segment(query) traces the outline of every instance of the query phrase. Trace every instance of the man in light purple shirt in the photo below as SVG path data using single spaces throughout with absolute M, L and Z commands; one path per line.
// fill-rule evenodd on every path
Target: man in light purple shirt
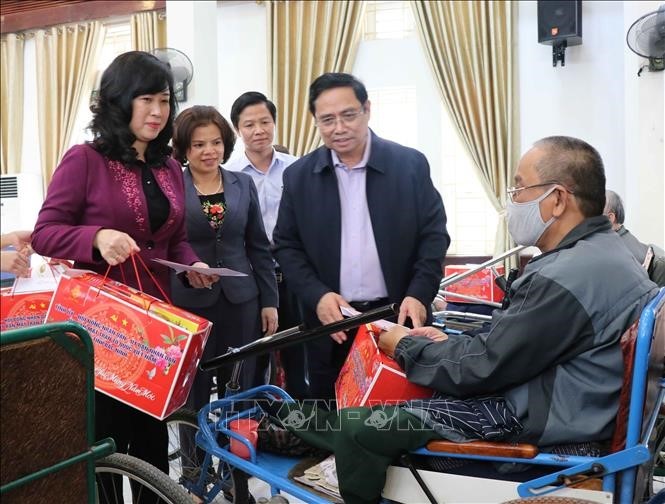
M 340 198 L 346 204 L 341 206 L 341 234 L 340 295 L 346 300 L 371 300 L 388 299 L 388 294 L 383 272 L 381 268 L 366 196 L 366 184 L 367 164 L 371 148 L 371 138 L 368 134 L 363 154 L 359 162 L 352 166 L 348 166 L 343 162 L 335 151 L 331 149 L 331 156 L 335 171 Z M 415 322 L 421 324 L 424 320 Z
M 445 255 L 450 242 L 443 203 L 431 180 L 429 165 L 423 153 L 378 137 L 369 127 L 371 107 L 365 86 L 351 74 L 327 73 L 317 78 L 309 88 L 309 106 L 324 145 L 294 162 L 284 173 L 284 187 L 276 226 L 273 232 L 274 253 L 283 270 L 290 289 L 295 293 L 303 309 L 303 319 L 307 325 L 327 324 L 342 319 L 340 307 L 352 307 L 362 312 L 389 303 L 399 303 L 398 323 L 419 327 L 431 321 L 430 305 L 438 289 Z M 334 333 L 332 339 L 320 338 L 307 343 L 310 397 L 320 399 L 334 398 L 334 383 L 348 352 L 352 338 L 343 333 Z
M 275 150 L 273 146 L 276 118 L 276 107 L 264 94 L 253 91 L 242 93 L 233 103 L 230 116 L 233 124 L 245 147 L 243 154 L 238 158 L 229 161 L 225 167 L 232 171 L 241 171 L 251 176 L 257 188 L 262 217 L 266 233 L 271 243 L 282 194 L 283 172 L 297 157 Z M 300 345 L 281 353 L 281 360 L 286 376 L 286 389 L 294 397 L 299 398 L 304 397 L 306 388 L 304 348 Z M 280 267 L 276 264 L 275 272 L 279 289 L 279 328 L 284 329 L 299 325 L 302 320 L 296 298 L 287 289 Z

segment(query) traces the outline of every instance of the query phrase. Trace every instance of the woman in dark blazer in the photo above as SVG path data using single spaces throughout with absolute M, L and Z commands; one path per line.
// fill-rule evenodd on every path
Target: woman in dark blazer
M 221 277 L 208 289 L 187 289 L 175 276 L 172 280 L 173 303 L 214 322 L 203 356 L 203 360 L 226 352 L 229 346 L 239 346 L 276 331 L 278 294 L 273 262 L 261 216 L 256 188 L 250 176 L 225 170 L 220 165 L 228 160 L 235 144 L 235 135 L 229 124 L 213 106 L 195 106 L 185 110 L 176 118 L 173 144 L 175 157 L 185 165 L 184 175 L 186 208 L 186 225 L 189 242 L 201 260 L 213 267 L 229 268 L 247 274 L 242 277 Z M 194 381 L 187 405 L 197 410 L 209 402 L 213 374 L 199 371 Z M 256 359 L 246 359 L 241 378 L 241 387 L 246 388 L 265 383 L 265 365 L 257 365 Z M 218 386 L 222 391 L 231 369 L 221 367 L 217 374 Z

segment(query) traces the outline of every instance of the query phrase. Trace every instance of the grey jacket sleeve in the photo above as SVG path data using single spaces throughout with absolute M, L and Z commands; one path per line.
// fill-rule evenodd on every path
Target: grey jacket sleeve
M 464 397 L 495 393 L 527 381 L 552 366 L 591 347 L 594 333 L 590 318 L 574 296 L 558 284 L 535 273 L 514 294 L 508 309 L 504 311 L 495 311 L 489 331 L 475 336 L 464 335 L 451 337 L 444 342 L 434 342 L 424 337 L 405 337 L 398 343 L 394 356 L 412 382 L 433 388 L 442 393 L 457 397 Z

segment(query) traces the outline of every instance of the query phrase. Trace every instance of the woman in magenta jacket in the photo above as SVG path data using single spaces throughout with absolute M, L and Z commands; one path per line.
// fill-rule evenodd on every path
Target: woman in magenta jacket
M 76 268 L 89 269 L 103 274 L 109 265 L 114 266 L 124 263 L 134 253 L 139 254 L 152 271 L 162 290 L 169 292 L 169 270 L 150 259 L 158 258 L 205 267 L 187 242 L 184 220 L 185 206 L 181 166 L 170 157 L 168 142 L 171 138 L 176 107 L 172 74 L 168 67 L 149 53 L 134 51 L 119 55 L 103 73 L 98 101 L 93 106 L 93 119 L 90 126 L 95 138 L 89 143 L 72 147 L 64 156 L 53 176 L 32 237 L 32 245 L 35 251 L 45 256 L 74 260 Z M 119 452 L 125 452 L 147 461 L 168 473 L 168 434 L 164 423 L 107 396 L 96 393 L 96 435 L 97 439 L 113 437 Z M 111 268 L 110 277 L 138 288 L 131 263 L 126 263 L 124 279 L 119 267 Z M 141 284 L 145 292 L 161 298 L 159 290 L 139 265 Z M 187 276 L 193 287 L 208 287 L 215 278 L 193 273 Z

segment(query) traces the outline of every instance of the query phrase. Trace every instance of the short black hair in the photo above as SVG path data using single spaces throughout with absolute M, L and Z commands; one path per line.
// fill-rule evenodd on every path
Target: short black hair
M 542 180 L 552 180 L 557 181 L 567 187 L 574 195 L 578 203 L 580 210 L 585 217 L 602 215 L 605 205 L 605 188 L 606 180 L 602 158 L 596 149 L 586 142 L 576 138 L 564 136 L 550 136 L 537 141 L 533 146 L 549 150 L 548 155 L 543 156 L 535 168 Z
M 358 101 L 364 106 L 367 101 L 368 97 L 367 91 L 363 83 L 354 76 L 347 73 L 325 73 L 316 78 L 310 86 L 309 91 L 309 109 L 312 115 L 315 115 L 315 102 L 321 93 L 329 89 L 340 87 L 351 87 Z
M 93 132 L 92 146 L 99 152 L 110 159 L 117 160 L 125 164 L 135 164 L 137 160 L 137 152 L 132 146 L 136 139 L 130 128 L 134 98 L 147 94 L 158 94 L 168 88 L 170 95 L 169 101 L 170 111 L 166 125 L 155 139 L 148 143 L 144 156 L 146 164 L 151 167 L 163 165 L 172 152 L 169 144 L 173 131 L 173 122 L 177 109 L 174 88 L 174 81 L 170 68 L 154 55 L 140 51 L 130 51 L 117 56 L 103 73 L 99 93 L 90 108 L 94 116 L 88 128 Z
M 224 155 L 221 163 L 226 163 L 230 157 L 234 149 L 236 136 L 232 128 L 226 119 L 214 107 L 210 106 L 196 105 L 182 111 L 175 120 L 173 138 L 174 156 L 179 162 L 184 164 L 186 161 L 186 154 L 191 145 L 191 140 L 195 129 L 199 127 L 214 124 L 220 131 L 224 148 Z
M 271 101 L 262 93 L 254 91 L 250 91 L 242 94 L 235 100 L 232 106 L 230 115 L 233 126 L 237 129 L 239 122 L 239 116 L 246 107 L 258 104 L 265 104 L 276 124 L 276 108 L 273 102 Z
M 618 224 L 623 224 L 625 219 L 625 212 L 622 200 L 620 196 L 616 192 L 611 190 L 606 190 L 606 202 L 605 207 L 603 213 L 607 215 L 610 212 L 615 214 L 615 219 Z

